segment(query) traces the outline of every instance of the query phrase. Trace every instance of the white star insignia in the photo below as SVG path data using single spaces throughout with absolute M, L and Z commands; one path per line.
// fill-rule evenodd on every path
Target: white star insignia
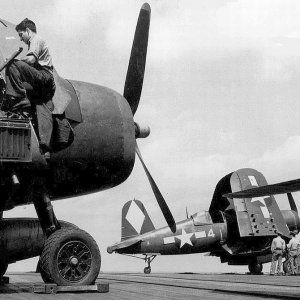
M 183 228 L 182 230 L 182 234 L 178 236 L 175 237 L 179 239 L 180 239 L 181 243 L 180 244 L 180 248 L 181 248 L 186 244 L 190 244 L 192 247 L 193 245 L 191 241 L 191 236 L 195 233 L 186 233 L 186 232 Z

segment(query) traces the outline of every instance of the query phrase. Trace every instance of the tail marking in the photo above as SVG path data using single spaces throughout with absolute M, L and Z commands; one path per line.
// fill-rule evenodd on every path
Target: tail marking
M 127 213 L 126 218 L 136 231 L 138 233 L 142 232 L 141 231 L 141 229 L 145 219 L 145 216 L 141 210 L 138 206 L 135 201 L 132 201 L 129 208 Z

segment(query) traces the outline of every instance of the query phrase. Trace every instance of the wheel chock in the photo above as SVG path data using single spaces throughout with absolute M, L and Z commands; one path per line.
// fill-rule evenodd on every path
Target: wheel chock
M 33 293 L 51 294 L 56 294 L 57 292 L 57 285 L 55 284 L 35 284 L 33 287 Z
M 107 283 L 98 283 L 93 285 L 73 286 L 59 286 L 55 284 L 35 284 L 33 287 L 32 292 L 34 293 L 47 294 L 54 294 L 62 292 L 62 293 L 71 292 L 69 293 L 76 292 L 92 292 L 105 293 L 109 292 L 109 284 Z

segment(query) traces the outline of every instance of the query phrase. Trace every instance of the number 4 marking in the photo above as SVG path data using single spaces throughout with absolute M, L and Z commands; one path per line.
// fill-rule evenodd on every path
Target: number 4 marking
M 215 235 L 212 229 L 213 228 L 211 228 L 208 233 L 209 238 L 210 237 L 214 237 Z

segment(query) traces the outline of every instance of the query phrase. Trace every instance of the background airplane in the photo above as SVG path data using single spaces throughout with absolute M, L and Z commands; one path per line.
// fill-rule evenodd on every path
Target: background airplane
M 161 228 L 156 230 L 149 216 L 142 203 L 137 200 L 130 201 L 125 204 L 122 211 L 121 241 L 107 248 L 108 253 L 113 253 L 137 255 L 142 254 L 147 265 L 144 269 L 145 274 L 151 272 L 151 263 L 157 255 L 171 255 L 188 254 L 209 252 L 209 256 L 218 256 L 222 263 L 226 262 L 230 265 L 247 265 L 251 274 L 260 274 L 263 268 L 263 264 L 271 261 L 272 257 L 270 247 L 273 238 L 280 232 L 288 242 L 290 235 L 290 230 L 300 229 L 300 221 L 297 208 L 291 192 L 300 191 L 300 180 L 295 180 L 268 186 L 264 176 L 259 172 L 253 169 L 240 169 L 223 177 L 216 186 L 209 210 L 196 213 L 187 219 L 177 223 L 175 233 L 168 227 Z M 273 195 L 287 193 L 291 210 L 280 210 Z

